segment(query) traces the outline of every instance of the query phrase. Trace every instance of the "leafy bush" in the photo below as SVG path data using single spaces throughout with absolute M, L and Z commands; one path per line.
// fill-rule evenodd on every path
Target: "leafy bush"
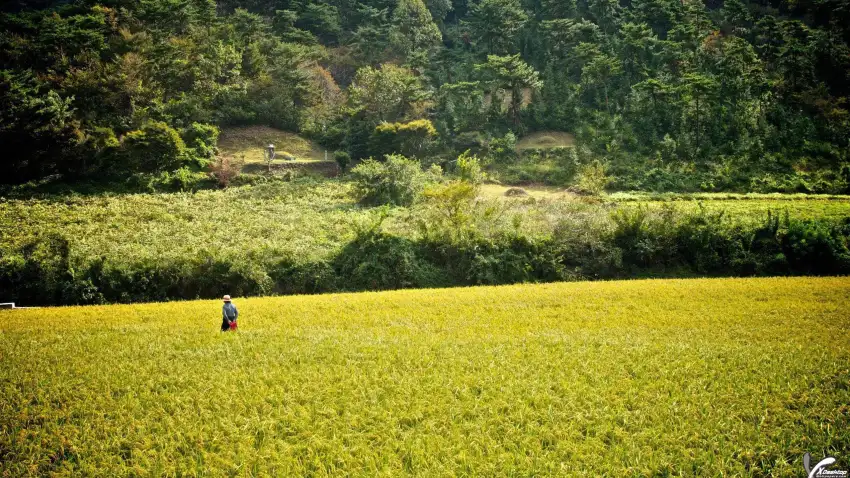
M 675 251 L 693 271 L 700 274 L 715 273 L 721 272 L 728 267 L 734 257 L 741 256 L 742 242 L 736 238 L 736 232 L 725 223 L 725 212 L 711 212 L 700 206 L 699 211 L 694 214 L 685 215 L 676 226 L 675 233 Z
M 507 132 L 504 137 L 491 139 L 487 148 L 487 154 L 493 163 L 509 163 L 513 161 L 517 158 L 516 147 L 517 143 L 517 139 L 513 132 Z
M 198 123 L 194 123 L 183 131 L 183 138 L 187 148 L 189 156 L 195 161 L 198 166 L 203 167 L 207 165 L 216 155 L 218 151 L 217 145 L 220 132 L 219 128 L 213 125 Z
M 635 277 L 644 276 L 850 274 L 850 223 L 837 201 L 782 201 L 799 208 L 796 216 L 769 214 L 759 221 L 754 199 L 723 202 L 737 217 L 722 213 L 708 202 L 703 209 L 679 201 L 667 207 L 630 202 L 599 205 L 574 202 L 515 202 L 479 198 L 473 185 L 463 181 L 431 184 L 424 190 L 423 199 L 406 212 L 386 208 L 387 227 L 357 228 L 358 219 L 372 215 L 369 210 L 351 207 L 349 183 L 318 181 L 307 178 L 286 182 L 257 175 L 258 185 L 190 195 L 136 194 L 117 197 L 80 197 L 0 202 L 0 227 L 5 233 L 0 244 L 0 296 L 27 305 L 147 301 L 219 296 L 222 286 L 244 294 L 307 293 L 347 290 Z M 179 174 L 148 175 L 154 184 L 166 176 L 179 183 Z M 836 208 L 831 216 L 819 212 L 826 204 Z M 236 228 L 228 226 L 227 217 L 237 218 Z
M 132 171 L 138 171 L 150 173 L 156 173 L 175 170 L 179 168 L 186 162 L 187 156 L 186 146 L 177 131 L 163 122 L 149 122 L 140 129 L 127 133 L 122 140 L 122 151 L 129 167 Z
M 613 243 L 622 250 L 623 262 L 625 266 L 639 268 L 659 268 L 671 265 L 676 255 L 674 209 L 666 207 L 658 211 L 650 210 L 645 207 L 618 209 L 611 215 L 615 225 L 612 237 Z
M 395 153 L 414 158 L 423 158 L 431 151 L 437 132 L 430 120 L 419 119 L 406 123 L 382 123 L 376 126 L 369 139 L 371 153 L 378 155 L 383 155 Z
M 470 183 L 462 181 L 456 181 L 445 184 L 435 184 L 425 189 L 423 196 L 427 199 L 424 210 L 420 215 L 419 226 L 423 236 L 431 243 L 444 243 L 454 245 L 468 242 L 478 234 L 474 226 L 475 216 L 474 203 L 478 192 L 475 186 Z
M 159 174 L 155 179 L 154 189 L 161 190 L 195 191 L 205 186 L 209 176 L 201 172 L 194 171 L 186 166 L 184 166 L 172 172 L 164 172 Z
M 481 162 L 477 156 L 473 155 L 472 156 L 468 150 L 457 158 L 455 172 L 460 179 L 474 185 L 477 185 L 483 182 L 486 176 L 483 170 Z
M 578 173 L 576 184 L 576 188 L 583 193 L 596 196 L 601 195 L 605 190 L 610 180 L 606 173 L 606 167 L 600 161 L 594 161 L 580 167 Z
M 556 224 L 552 237 L 552 246 L 560 257 L 565 270 L 565 278 L 578 279 L 589 279 L 612 278 L 618 276 L 622 270 L 622 250 L 614 244 L 614 224 L 609 215 L 591 212 L 577 212 L 565 216 Z
M 348 152 L 344 151 L 336 151 L 334 154 L 334 159 L 338 166 L 341 172 L 344 173 L 347 169 L 351 162 L 351 158 Z
M 834 274 L 845 273 L 850 267 L 850 250 L 848 250 L 848 238 L 834 225 L 817 221 L 803 220 L 787 220 L 787 230 L 781 238 L 783 252 L 793 270 L 805 274 Z
M 224 188 L 228 187 L 240 173 L 243 165 L 243 162 L 228 156 L 219 156 L 210 166 L 210 170 L 209 174 L 211 178 L 215 180 L 219 187 Z
M 355 183 L 355 191 L 364 203 L 373 205 L 390 204 L 404 206 L 408 206 L 416 202 L 430 176 L 422 171 L 418 161 L 409 159 L 399 155 L 387 155 L 385 161 L 381 162 L 371 159 L 362 162 L 352 169 L 351 173 Z
M 419 246 L 410 240 L 378 231 L 373 229 L 359 233 L 355 239 L 344 247 L 336 257 L 333 265 L 342 290 L 379 290 L 430 287 L 443 284 L 441 270 L 424 259 L 424 255 L 419 253 Z
M 550 282 L 565 279 L 563 265 L 555 250 L 545 241 L 532 241 L 525 237 L 513 236 L 497 242 L 481 242 L 466 250 L 469 260 L 460 262 L 468 264 L 465 273 L 466 280 L 471 284 L 488 285 L 535 282 L 545 281 Z
M 84 154 L 90 158 L 83 172 L 95 171 L 107 174 L 116 172 L 120 167 L 120 143 L 114 131 L 110 128 L 100 127 L 96 127 L 89 132 L 84 143 Z

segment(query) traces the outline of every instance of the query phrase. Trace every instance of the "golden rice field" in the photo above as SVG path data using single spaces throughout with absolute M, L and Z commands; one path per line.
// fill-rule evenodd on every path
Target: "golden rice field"
M 235 300 L 241 311 L 239 333 L 219 334 L 220 303 L 214 301 L 5 311 L 0 316 L 0 476 L 780 476 L 803 476 L 802 455 L 838 457 L 836 468 L 849 468 L 850 448 L 850 278 L 771 278 L 601 282 L 247 299 Z

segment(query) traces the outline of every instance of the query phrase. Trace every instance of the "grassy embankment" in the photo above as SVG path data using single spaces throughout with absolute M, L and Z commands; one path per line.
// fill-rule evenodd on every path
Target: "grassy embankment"
M 845 470 L 850 446 L 850 314 L 850 282 L 845 278 L 785 278 L 601 282 L 249 299 L 237 300 L 242 316 L 239 334 L 218 334 L 220 303 L 213 301 L 31 310 L 0 313 L 0 475 L 21 476 L 274 475 L 428 476 L 535 475 L 590 476 L 801 476 L 803 454 L 836 456 Z
M 246 127 L 232 127 L 223 129 L 219 141 L 219 148 L 222 154 L 245 162 L 242 169 L 243 173 L 261 173 L 266 172 L 268 167 L 265 157 L 265 149 L 267 145 L 274 144 L 276 152 L 276 158 L 272 166 L 275 170 L 297 169 L 301 171 L 314 172 L 328 176 L 335 176 L 337 167 L 331 151 L 325 159 L 325 149 L 319 145 L 294 133 L 263 126 L 248 126 Z

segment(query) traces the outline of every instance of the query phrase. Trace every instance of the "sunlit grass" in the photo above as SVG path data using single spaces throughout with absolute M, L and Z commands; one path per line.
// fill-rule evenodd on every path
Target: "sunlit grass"
M 274 144 L 278 155 L 278 161 L 283 161 L 288 154 L 294 156 L 298 162 L 312 162 L 324 160 L 324 149 L 312 142 L 296 134 L 264 126 L 227 127 L 222 130 L 219 142 L 219 148 L 223 154 L 239 159 L 244 159 L 246 164 L 259 163 L 265 164 L 264 150 L 268 144 Z
M 598 204 L 606 208 L 617 207 L 654 207 L 671 206 L 682 211 L 693 212 L 701 208 L 712 211 L 724 211 L 730 216 L 738 220 L 763 221 L 768 212 L 782 216 L 787 212 L 790 217 L 800 219 L 841 219 L 850 217 L 850 196 L 842 195 L 772 194 L 700 193 L 659 193 L 621 192 L 604 195 L 598 198 L 588 198 L 578 196 L 564 188 L 544 185 L 530 185 L 514 186 L 499 184 L 485 184 L 480 187 L 479 197 L 490 200 L 495 199 L 512 202 L 526 202 L 530 199 L 553 203 L 577 204 Z M 507 190 L 518 187 L 526 192 L 528 196 L 510 197 L 506 196 Z
M 801 454 L 834 455 L 845 468 L 850 441 L 850 312 L 850 280 L 843 278 L 798 278 L 603 282 L 271 298 L 237 299 L 242 321 L 238 334 L 218 334 L 220 303 L 214 301 L 32 310 L 0 313 L 0 474 L 7 476 L 83 475 L 118 476 L 210 475 L 499 476 L 565 475 L 570 476 L 802 476 Z
M 567 147 L 575 145 L 575 136 L 571 133 L 555 131 L 543 131 L 529 134 L 521 138 L 517 143 L 516 147 L 517 151 L 523 151 L 529 149 L 547 149 L 559 147 Z

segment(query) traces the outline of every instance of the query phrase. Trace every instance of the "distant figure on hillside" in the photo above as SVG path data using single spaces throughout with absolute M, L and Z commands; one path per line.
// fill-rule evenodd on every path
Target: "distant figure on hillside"
M 221 328 L 221 332 L 232 330 L 236 331 L 237 327 L 238 311 L 235 305 L 231 302 L 231 298 L 228 294 L 223 297 L 224 304 L 222 309 L 223 313 L 223 320 Z

